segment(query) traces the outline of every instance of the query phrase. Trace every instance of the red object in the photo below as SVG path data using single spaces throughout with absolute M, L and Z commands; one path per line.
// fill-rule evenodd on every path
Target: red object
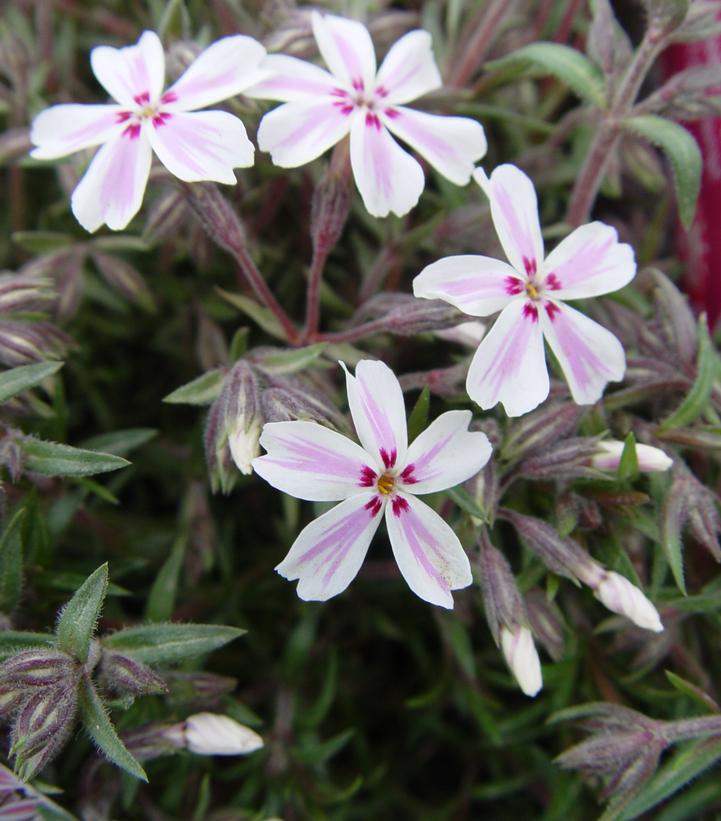
M 706 311 L 710 328 L 714 327 L 721 314 L 721 233 L 719 222 L 721 215 L 721 118 L 708 118 L 684 124 L 697 140 L 703 156 L 703 168 L 700 194 L 693 223 L 688 232 L 679 227 L 679 251 L 686 264 L 686 272 L 683 284 L 695 308 L 699 311 Z M 696 43 L 674 45 L 664 53 L 662 63 L 667 78 L 691 66 L 721 65 L 721 35 Z

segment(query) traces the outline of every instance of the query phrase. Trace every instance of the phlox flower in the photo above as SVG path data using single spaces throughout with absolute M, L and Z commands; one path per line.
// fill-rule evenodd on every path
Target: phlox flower
M 252 165 L 255 152 L 241 120 L 225 111 L 195 111 L 235 95 L 264 75 L 256 73 L 266 50 L 252 38 L 241 35 L 222 38 L 203 51 L 178 80 L 164 92 L 165 60 L 162 44 L 156 33 L 146 30 L 136 45 L 117 49 L 106 46 L 95 47 L 90 54 L 91 70 L 115 103 L 98 105 L 60 104 L 41 112 L 32 123 L 30 138 L 36 147 L 30 155 L 39 159 L 56 159 L 86 148 L 100 146 L 72 195 L 71 208 L 81 225 L 92 233 L 105 223 L 113 230 L 123 229 L 140 209 L 150 170 L 153 151 L 172 174 L 188 183 L 204 180 L 230 184 L 237 182 L 232 168 Z
M 353 376 L 345 369 L 350 412 L 361 444 L 316 423 L 301 421 L 266 423 L 260 442 L 268 453 L 253 460 L 253 469 L 273 486 L 299 499 L 341 502 L 304 528 L 276 570 L 288 580 L 299 580 L 297 594 L 304 600 L 326 600 L 342 592 L 357 574 L 384 513 L 392 549 L 400 571 L 413 592 L 430 603 L 451 609 L 453 601 L 450 591 L 471 585 L 472 577 L 468 558 L 454 532 L 438 514 L 416 496 L 450 488 L 476 474 L 490 458 L 491 447 L 484 433 L 468 431 L 471 411 L 444 412 L 408 446 L 404 403 L 399 381 L 382 361 L 361 360 Z
M 421 165 L 394 140 L 393 134 L 424 157 L 439 173 L 460 186 L 469 183 L 475 162 L 485 154 L 487 146 L 482 125 L 469 118 L 427 114 L 404 105 L 443 84 L 431 50 L 431 34 L 419 29 L 406 34 L 391 47 L 378 71 L 373 43 L 365 26 L 353 20 L 313 12 L 312 24 L 317 46 L 330 72 L 303 60 L 283 55 L 270 55 L 262 65 L 272 75 L 248 91 L 248 96 L 280 101 L 284 103 L 264 116 L 258 130 L 258 147 L 270 153 L 274 163 L 287 169 L 308 163 L 350 134 L 351 169 L 366 208 L 373 216 L 404 215 L 416 204 L 425 185 Z
M 607 382 L 622 380 L 625 370 L 625 353 L 615 336 L 564 301 L 596 296 L 620 289 L 635 276 L 636 266 L 632 247 L 619 241 L 615 229 L 598 221 L 578 227 L 545 258 L 534 187 L 530 179 L 517 167 L 507 164 L 496 167 L 489 179 L 480 168 L 473 176 L 489 197 L 492 220 L 509 263 L 484 256 L 462 255 L 444 258 L 426 267 L 413 281 L 414 294 L 419 297 L 443 299 L 473 317 L 501 313 L 478 347 L 469 369 L 466 385 L 468 395 L 485 410 L 501 402 L 509 416 L 519 416 L 532 410 L 549 395 L 549 379 L 544 352 L 544 336 L 560 365 L 576 404 L 591 404 L 600 398 Z

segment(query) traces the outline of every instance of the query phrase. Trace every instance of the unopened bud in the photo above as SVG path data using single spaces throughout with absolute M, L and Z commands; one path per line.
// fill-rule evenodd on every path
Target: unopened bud
M 635 444 L 636 454 L 639 470 L 643 472 L 660 472 L 668 470 L 674 462 L 662 449 L 642 444 Z M 612 471 L 618 468 L 625 445 L 623 441 L 613 440 L 606 440 L 596 443 L 597 453 L 592 456 L 591 463 L 595 468 Z
M 189 717 L 185 723 L 185 738 L 187 748 L 192 752 L 204 755 L 238 755 L 251 753 L 263 747 L 263 740 L 257 733 L 227 716 L 204 712 Z
M 523 692 L 532 698 L 542 689 L 542 678 L 540 662 L 530 630 L 525 627 L 517 627 L 512 630 L 504 626 L 500 631 L 501 648 L 507 663 Z
M 496 644 L 501 644 L 500 632 L 503 627 L 510 628 L 525 623 L 526 617 L 524 604 L 507 560 L 503 554 L 492 545 L 487 530 L 484 526 L 479 534 L 479 553 L 480 583 L 486 617 Z
M 41 690 L 27 698 L 17 715 L 11 733 L 11 755 L 16 756 L 16 769 L 23 780 L 28 780 L 45 766 L 60 750 L 70 733 L 74 724 L 77 705 L 77 691 L 75 687 L 60 686 Z
M 399 335 L 413 335 L 425 332 L 434 332 L 457 325 L 468 317 L 456 308 L 441 300 L 435 299 L 418 299 L 409 294 L 382 292 L 367 300 L 353 318 L 353 326 L 372 320 L 383 319 L 387 330 Z
M 721 529 L 721 521 L 716 504 L 715 495 L 703 484 L 682 463 L 678 463 L 674 469 L 675 476 L 664 501 L 662 515 L 662 532 L 665 540 L 680 540 L 683 528 L 687 524 L 692 534 L 713 556 L 717 561 L 721 561 L 721 547 L 718 540 L 718 533 Z
M 101 674 L 110 687 L 122 694 L 138 695 L 164 693 L 168 689 L 164 680 L 146 665 L 128 656 L 113 652 L 103 651 L 101 666 Z
M 315 254 L 325 257 L 336 244 L 341 235 L 346 223 L 352 201 L 352 196 L 349 175 L 350 169 L 347 142 L 340 142 L 334 150 L 332 162 L 325 174 L 314 190 L 311 207 L 310 230 Z
M 664 629 L 657 611 L 653 604 L 648 600 L 641 590 L 623 576 L 613 571 L 605 571 L 598 585 L 593 586 L 594 594 L 609 610 L 624 616 L 640 627 L 655 632 L 660 632 Z
M 5 274 L 0 276 L 0 313 L 7 314 L 19 312 L 41 312 L 50 308 L 56 297 L 51 280 L 41 276 L 22 274 Z
M 260 404 L 260 393 L 258 380 L 252 367 L 241 359 L 229 372 L 217 401 L 223 405 L 225 417 L 225 428 L 232 457 L 239 470 L 246 475 L 252 473 L 251 460 L 260 454 L 259 440 L 263 422 Z
M 518 420 L 514 420 L 507 437 L 501 448 L 505 460 L 514 461 L 555 444 L 575 432 L 583 409 L 572 403 L 563 404 L 544 404 L 541 408 L 530 413 Z
M 68 337 L 58 328 L 47 322 L 25 322 L 17 320 L 1 320 L 0 325 L 0 362 L 10 367 L 14 367 L 48 359 L 56 359 L 62 357 L 69 343 Z
M 67 654 L 51 648 L 38 648 L 19 652 L 10 657 L 0 665 L 0 682 L 4 685 L 13 685 L 32 688 L 43 687 L 50 687 L 69 680 L 75 680 L 79 674 L 77 663 Z
M 597 450 L 597 441 L 592 438 L 573 437 L 562 441 L 549 447 L 541 452 L 524 459 L 519 467 L 519 471 L 524 477 L 534 480 L 550 479 L 565 480 L 584 478 L 592 479 L 598 477 L 598 473 L 594 468 L 589 466 Z
M 564 629 L 562 619 L 555 605 L 549 601 L 545 592 L 536 588 L 526 592 L 524 597 L 528 619 L 535 638 L 543 647 L 554 661 L 558 661 L 564 656 Z
M 247 243 L 244 229 L 238 215 L 232 206 L 214 183 L 206 182 L 182 185 L 187 195 L 187 202 L 195 216 L 215 243 L 232 254 L 241 249 L 246 254 Z
M 121 258 L 108 254 L 96 252 L 92 254 L 93 261 L 104 280 L 118 293 L 130 302 L 137 304 L 149 311 L 154 309 L 153 299 L 143 276 L 137 269 Z
M 186 198 L 183 192 L 175 190 L 170 190 L 157 198 L 148 211 L 143 236 L 151 242 L 155 242 L 178 236 L 184 222 L 188 215 Z
M 471 320 L 459 324 L 452 327 L 435 331 L 435 336 L 443 340 L 455 343 L 469 348 L 474 349 L 479 345 L 486 331 L 486 325 L 479 320 Z

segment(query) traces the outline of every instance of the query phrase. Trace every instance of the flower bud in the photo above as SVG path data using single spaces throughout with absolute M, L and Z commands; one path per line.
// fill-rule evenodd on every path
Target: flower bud
M 597 450 L 597 441 L 592 438 L 573 437 L 552 445 L 541 452 L 524 459 L 519 468 L 520 474 L 527 478 L 534 480 L 552 479 L 557 480 L 568 480 L 582 478 L 598 478 L 597 470 L 588 466 Z
M 504 459 L 514 461 L 555 444 L 575 432 L 583 409 L 572 403 L 556 404 L 545 404 L 539 409 L 525 415 L 518 421 L 514 420 L 502 448 Z
M 68 337 L 59 329 L 47 322 L 27 322 L 16 320 L 1 320 L 0 325 L 0 362 L 10 367 L 20 366 L 43 360 L 62 358 L 69 343 Z
M 258 734 L 227 716 L 204 712 L 189 717 L 185 723 L 185 739 L 187 748 L 192 752 L 204 755 L 232 755 L 249 754 L 263 747 L 263 740 Z
M 42 312 L 50 309 L 57 296 L 53 290 L 51 280 L 46 277 L 27 274 L 2 274 L 0 278 L 0 314 L 11 314 L 15 312 Z
M 146 665 L 128 656 L 113 652 L 103 651 L 101 666 L 101 674 L 110 687 L 122 694 L 139 695 L 163 693 L 167 692 L 167 686 L 164 680 Z
M 153 311 L 154 305 L 152 296 L 143 276 L 138 270 L 121 258 L 111 255 L 97 252 L 92 254 L 93 261 L 101 275 L 110 287 L 130 302 L 137 304 L 149 311 Z
M 624 616 L 640 627 L 655 632 L 660 632 L 664 629 L 657 610 L 641 591 L 625 577 L 613 571 L 604 571 L 601 581 L 593 587 L 595 596 L 610 610 Z
M 171 189 L 157 198 L 148 210 L 143 235 L 151 244 L 167 239 L 171 239 L 179 235 L 188 213 L 186 198 L 183 192 Z
M 413 335 L 425 332 L 431 332 L 455 326 L 468 317 L 456 308 L 439 299 L 420 300 L 409 294 L 381 292 L 367 300 L 353 318 L 353 326 L 372 320 L 383 319 L 387 330 L 399 335 Z
M 500 632 L 501 648 L 507 663 L 523 692 L 532 698 L 542 689 L 542 678 L 540 662 L 530 630 L 525 627 L 517 626 L 514 630 L 502 625 Z
M 674 462 L 662 449 L 642 444 L 636 444 L 635 447 L 639 470 L 643 472 L 662 472 L 668 470 Z M 596 443 L 597 451 L 591 458 L 591 463 L 595 468 L 613 471 L 618 468 L 625 445 L 623 441 L 613 440 L 606 440 Z
M 524 596 L 528 619 L 534 636 L 554 661 L 558 661 L 563 657 L 565 643 L 563 622 L 556 606 L 549 601 L 545 592 L 536 588 L 526 592 Z
M 45 688 L 27 698 L 17 715 L 12 729 L 10 754 L 16 756 L 16 769 L 23 780 L 29 780 L 47 764 L 61 749 L 70 733 L 74 724 L 77 705 L 77 689 L 73 687 L 58 686 L 51 688 Z
M 4 685 L 13 685 L 25 688 L 46 687 L 51 687 L 66 681 L 77 679 L 79 674 L 77 662 L 65 653 L 49 647 L 26 650 L 13 655 L 0 665 L 0 682 Z
M 501 644 L 500 631 L 503 627 L 514 627 L 526 621 L 525 607 L 508 562 L 503 554 L 491 544 L 487 530 L 484 526 L 479 534 L 479 549 L 480 583 L 486 617 L 496 644 Z
M 435 336 L 443 340 L 455 343 L 469 348 L 474 349 L 479 345 L 486 331 L 486 325 L 479 320 L 471 320 L 459 324 L 452 327 L 435 331 Z
M 349 164 L 347 143 L 341 141 L 334 150 L 332 162 L 325 174 L 314 190 L 311 205 L 310 230 L 315 254 L 324 258 L 336 244 L 341 235 L 346 223 L 352 201 L 352 196 L 349 177 Z

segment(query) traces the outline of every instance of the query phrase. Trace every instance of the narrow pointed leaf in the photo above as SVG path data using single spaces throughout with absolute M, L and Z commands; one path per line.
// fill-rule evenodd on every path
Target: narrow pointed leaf
M 180 387 L 164 397 L 163 401 L 172 404 L 209 405 L 216 399 L 220 392 L 225 374 L 221 369 L 209 371 Z
M 319 343 L 292 350 L 282 351 L 265 356 L 259 364 L 262 369 L 268 373 L 275 375 L 290 374 L 295 373 L 304 369 L 320 356 L 327 346 L 327 343 Z
M 185 658 L 207 653 L 218 648 L 242 635 L 245 631 L 241 629 L 222 625 L 204 624 L 183 624 L 165 623 L 139 626 L 123 629 L 104 638 L 102 644 L 109 649 L 121 651 L 139 661 L 150 664 L 161 663 L 171 663 Z
M 231 293 L 216 287 L 216 292 L 225 300 L 255 321 L 260 327 L 272 336 L 281 339 L 285 339 L 285 333 L 276 318 L 270 310 L 260 305 L 250 298 L 240 294 Z
M 94 436 L 82 442 L 83 447 L 95 451 L 100 451 L 118 456 L 123 456 L 145 444 L 156 436 L 159 431 L 151 428 L 131 428 Z
M 46 441 L 30 437 L 26 437 L 18 441 L 24 457 L 25 470 L 49 476 L 83 476 L 113 471 L 127 466 L 131 463 L 122 457 L 98 451 L 82 449 L 59 443 Z
M 629 433 L 625 441 L 617 472 L 619 479 L 623 480 L 636 478 L 639 474 L 639 468 L 636 447 L 635 437 L 633 433 Z
M 141 765 L 127 749 L 118 735 L 94 686 L 85 679 L 80 689 L 80 705 L 82 721 L 90 736 L 104 756 L 111 762 L 140 780 L 147 782 L 148 778 Z
M 58 648 L 73 655 L 83 663 L 87 658 L 90 644 L 106 594 L 108 581 L 108 567 L 107 563 L 100 566 L 81 586 L 62 611 L 56 628 L 57 644 Z
M 683 561 L 683 545 L 681 537 L 681 525 L 682 521 L 680 509 L 681 500 L 677 495 L 668 493 L 663 504 L 661 524 L 661 544 L 677 585 L 682 594 L 686 596 L 686 590 Z
M 692 222 L 700 188 L 702 164 L 701 152 L 694 138 L 687 129 L 675 122 L 655 115 L 641 115 L 629 118 L 623 122 L 623 127 L 629 132 L 641 137 L 662 150 L 670 162 L 673 172 L 679 215 L 684 227 L 689 228 Z
M 411 443 L 427 426 L 430 402 L 430 390 L 426 384 L 423 388 L 414 406 L 408 419 L 408 439 Z
M 0 402 L 4 402 L 22 392 L 39 384 L 48 377 L 54 374 L 63 367 L 64 362 L 52 361 L 17 367 L 0 374 Z
M 551 74 L 570 88 L 582 99 L 600 108 L 605 108 L 607 103 L 605 82 L 601 71 L 581 52 L 568 46 L 547 42 L 537 42 L 521 48 L 502 58 L 485 64 L 485 68 L 489 71 L 511 68 L 515 66 L 528 67 L 546 74 Z

